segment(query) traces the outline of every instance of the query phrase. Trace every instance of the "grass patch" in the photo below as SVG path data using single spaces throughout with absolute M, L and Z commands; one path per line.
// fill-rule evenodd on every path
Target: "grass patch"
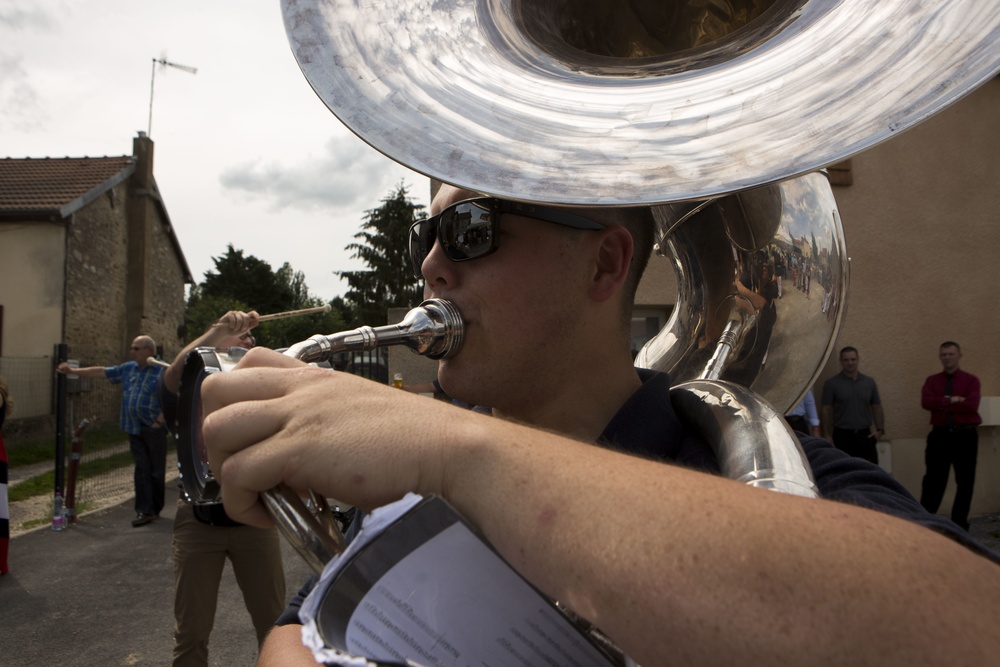
M 55 442 L 53 437 L 46 439 L 8 444 L 7 449 L 9 469 L 13 469 L 19 466 L 30 465 L 54 460 L 55 454 Z M 85 453 L 99 451 L 120 445 L 127 441 L 127 435 L 116 426 L 110 424 L 85 430 L 83 436 Z M 67 456 L 72 449 L 72 439 L 68 437 L 65 444 Z
M 52 494 L 55 485 L 54 471 L 49 471 L 24 480 L 18 484 L 8 487 L 8 496 L 9 502 L 15 502 L 39 495 Z M 97 476 L 114 469 L 133 465 L 133 460 L 130 452 L 120 452 L 107 457 L 85 461 L 80 464 L 77 477 L 78 482 L 88 478 Z
M 52 511 L 47 509 L 46 514 L 39 518 L 26 520 L 20 523 L 20 529 L 27 530 L 42 525 L 49 524 L 52 519 L 50 512 Z M 94 503 L 86 502 L 82 502 L 76 508 L 76 517 L 78 518 L 91 508 Z M 65 527 L 69 527 L 75 524 L 71 521 L 71 517 L 67 514 L 65 518 L 66 522 Z
M 24 529 L 29 529 L 47 523 L 52 520 L 49 518 L 43 518 L 41 519 L 34 519 L 25 521 L 21 524 Z

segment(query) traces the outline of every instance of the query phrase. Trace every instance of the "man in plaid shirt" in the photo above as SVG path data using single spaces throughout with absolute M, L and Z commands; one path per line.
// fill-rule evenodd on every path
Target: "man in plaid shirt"
M 158 387 L 165 368 L 155 362 L 156 344 L 150 336 L 140 335 L 133 340 L 130 349 L 133 360 L 119 365 L 104 367 L 100 366 L 72 369 L 64 362 L 56 369 L 61 373 L 70 373 L 83 377 L 106 377 L 111 383 L 123 385 L 120 427 L 129 435 L 130 449 L 135 463 L 134 476 L 136 518 L 131 522 L 135 528 L 155 521 L 164 506 L 167 440 L 165 425 L 158 398 Z

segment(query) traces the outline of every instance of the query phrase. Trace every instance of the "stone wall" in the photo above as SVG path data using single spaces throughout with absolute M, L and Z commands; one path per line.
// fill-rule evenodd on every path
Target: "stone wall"
M 163 220 L 163 204 L 156 206 L 151 236 L 152 245 L 149 257 L 147 288 L 149 292 L 146 296 L 143 318 L 146 328 L 145 333 L 152 336 L 162 348 L 166 360 L 172 360 L 183 346 L 183 339 L 180 334 L 184 321 L 185 302 L 184 296 L 185 273 L 168 234 L 169 220 Z
M 125 201 L 127 186 L 123 182 L 75 214 L 69 224 L 67 245 L 66 316 L 65 340 L 70 348 L 70 358 L 79 359 L 82 366 L 109 365 L 127 359 L 127 334 L 125 330 L 125 290 L 127 255 L 127 225 Z M 85 350 L 93 357 L 80 358 L 80 353 Z
M 139 333 L 152 336 L 168 356 L 177 353 L 182 345 L 177 330 L 184 322 L 184 272 L 167 231 L 169 222 L 164 219 L 162 205 L 154 205 L 150 231 L 151 246 L 146 267 L 146 291 L 142 315 L 142 331 L 128 331 L 126 321 L 126 288 L 128 260 L 128 223 L 124 201 L 129 195 L 127 183 L 123 183 L 78 212 L 70 225 L 67 266 L 66 342 L 72 347 L 77 346 L 99 355 L 102 359 L 80 360 L 85 363 L 109 364 L 128 359 L 128 343 Z
M 129 331 L 127 323 L 128 235 L 135 227 L 135 221 L 129 222 L 126 203 L 129 196 L 158 196 L 131 192 L 129 182 L 118 185 L 77 213 L 69 225 L 68 237 L 66 322 L 65 341 L 69 347 L 69 358 L 78 360 L 81 366 L 102 366 L 118 364 L 131 359 L 128 348 L 133 337 L 141 333 L 151 336 L 163 350 L 165 358 L 172 359 L 183 345 L 177 331 L 184 319 L 184 269 L 171 242 L 162 204 L 155 199 L 147 232 L 151 241 L 145 268 L 146 295 L 143 300 L 142 331 Z M 117 422 L 119 389 L 102 380 L 83 381 L 72 398 L 77 416 Z

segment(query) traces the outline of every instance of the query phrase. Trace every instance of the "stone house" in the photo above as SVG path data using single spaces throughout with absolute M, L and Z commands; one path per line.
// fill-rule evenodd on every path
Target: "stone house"
M 138 334 L 150 334 L 163 349 L 179 349 L 184 318 L 184 285 L 194 282 L 153 175 L 153 142 L 141 131 L 133 141 L 133 155 L 110 157 L 0 158 L 0 371 L 6 378 L 16 399 L 16 417 L 45 419 L 54 414 L 53 369 L 57 343 L 67 343 L 70 357 L 85 365 L 109 365 L 126 360 L 129 341 Z M 93 415 L 99 408 L 87 405 L 88 391 L 106 383 L 77 387 L 80 414 Z M 109 417 L 117 421 L 117 405 Z

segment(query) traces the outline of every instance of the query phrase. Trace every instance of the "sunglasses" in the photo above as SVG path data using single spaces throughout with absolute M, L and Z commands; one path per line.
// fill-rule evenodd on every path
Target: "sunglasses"
M 409 253 L 414 276 L 422 279 L 422 264 L 432 249 L 436 238 L 449 260 L 456 262 L 473 260 L 490 255 L 499 248 L 498 224 L 501 214 L 507 213 L 582 230 L 603 230 L 606 226 L 586 218 L 553 208 L 489 197 L 484 197 L 458 202 L 429 218 L 415 222 L 409 229 Z

